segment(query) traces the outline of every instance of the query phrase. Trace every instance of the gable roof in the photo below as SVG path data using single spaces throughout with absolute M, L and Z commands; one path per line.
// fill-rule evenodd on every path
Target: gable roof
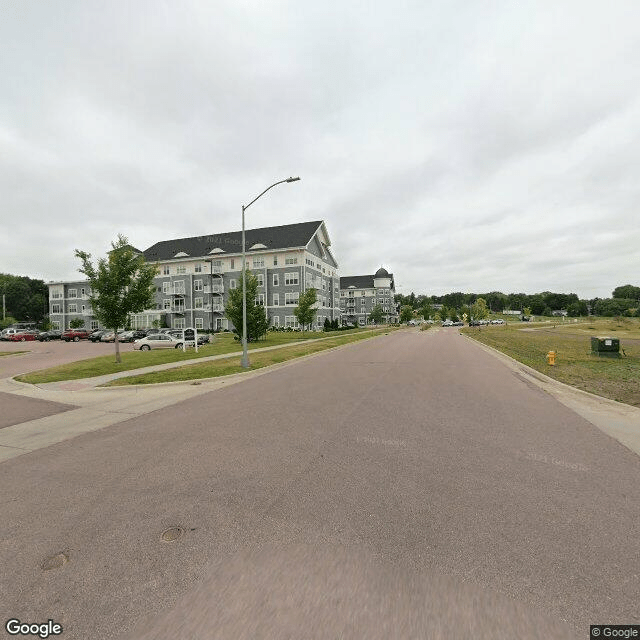
M 340 277 L 340 289 L 347 289 L 350 287 L 354 287 L 358 289 L 374 288 L 374 281 L 375 275 L 361 275 L 359 276 L 350 276 Z M 391 288 L 394 288 L 393 274 L 388 274 L 388 276 L 391 280 Z
M 172 259 L 181 251 L 192 257 L 205 257 L 213 253 L 239 254 L 242 250 L 242 231 L 224 233 L 162 241 L 151 246 L 143 252 L 146 260 L 152 262 Z M 311 221 L 299 223 L 255 229 L 249 229 L 245 231 L 247 252 L 252 245 L 260 244 L 264 245 L 266 250 L 294 248 L 304 248 L 323 223 L 323 221 Z M 222 251 L 212 251 L 218 248 Z

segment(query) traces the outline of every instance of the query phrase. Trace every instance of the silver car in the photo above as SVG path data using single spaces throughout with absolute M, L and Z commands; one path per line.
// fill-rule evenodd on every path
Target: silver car
M 182 348 L 183 340 L 167 334 L 151 334 L 134 342 L 133 345 L 134 349 L 141 350 L 146 350 L 166 348 Z

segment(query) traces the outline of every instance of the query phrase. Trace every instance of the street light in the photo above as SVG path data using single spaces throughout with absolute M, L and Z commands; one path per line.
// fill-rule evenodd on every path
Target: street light
M 242 279 L 243 297 L 242 301 L 243 313 L 243 326 L 242 339 L 243 353 L 241 361 L 242 368 L 247 369 L 250 365 L 248 357 L 247 344 L 247 329 L 246 306 L 246 258 L 245 235 L 245 210 L 247 209 L 270 189 L 280 184 L 287 182 L 287 183 L 299 181 L 300 177 L 289 177 L 289 178 L 279 181 L 271 185 L 250 202 L 248 205 L 242 205 Z

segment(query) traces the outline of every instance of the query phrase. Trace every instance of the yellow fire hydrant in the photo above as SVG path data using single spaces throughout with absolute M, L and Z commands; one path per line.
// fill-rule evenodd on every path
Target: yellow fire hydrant
M 554 351 L 549 351 L 546 356 L 549 365 L 555 365 L 556 352 Z

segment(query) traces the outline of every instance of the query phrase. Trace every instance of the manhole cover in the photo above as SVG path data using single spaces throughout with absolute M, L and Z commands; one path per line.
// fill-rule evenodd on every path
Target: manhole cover
M 161 535 L 161 540 L 165 542 L 173 542 L 179 539 L 183 535 L 184 531 L 181 527 L 175 526 L 176 527 L 171 527 L 165 530 Z
M 57 554 L 48 558 L 44 561 L 41 568 L 45 571 L 61 568 L 68 560 L 68 556 L 63 552 Z

